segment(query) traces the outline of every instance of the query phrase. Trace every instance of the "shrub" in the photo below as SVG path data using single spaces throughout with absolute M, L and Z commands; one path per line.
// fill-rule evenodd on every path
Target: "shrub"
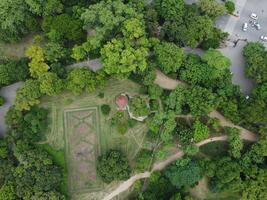
M 0 106 L 2 106 L 5 102 L 5 101 L 4 97 L 0 96 Z
M 234 2 L 230 1 L 226 1 L 225 6 L 227 10 L 228 13 L 231 14 L 235 11 L 235 6 Z
M 135 167 L 137 171 L 143 171 L 148 170 L 152 157 L 151 158 L 152 153 L 151 151 L 143 149 L 144 150 L 142 150 L 138 153 L 136 158 L 135 161 L 136 161 L 135 163 Z
M 98 173 L 104 182 L 109 183 L 113 181 L 114 180 L 124 180 L 128 178 L 131 171 L 128 160 L 127 160 L 126 156 L 122 154 L 122 152 L 115 150 L 110 150 L 110 151 L 103 155 L 99 157 L 98 156 L 97 171 Z
M 109 115 L 110 111 L 111 111 L 111 107 L 109 105 L 105 104 L 104 103 L 101 107 L 101 110 L 104 115 Z

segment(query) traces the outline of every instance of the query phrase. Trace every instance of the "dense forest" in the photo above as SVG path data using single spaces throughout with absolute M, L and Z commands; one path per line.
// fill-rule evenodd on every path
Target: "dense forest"
M 128 198 L 144 200 L 189 200 L 194 199 L 187 190 L 193 187 L 204 177 L 208 177 L 211 192 L 236 194 L 241 200 L 267 200 L 267 170 L 266 166 L 267 144 L 267 51 L 260 42 L 248 42 L 242 51 L 246 62 L 246 76 L 255 81 L 256 85 L 248 98 L 240 92 L 239 86 L 232 84 L 231 61 L 217 50 L 229 35 L 213 25 L 218 17 L 234 11 L 234 5 L 231 1 L 221 4 L 214 0 L 200 0 L 197 4 L 188 5 L 182 0 L 155 0 L 149 3 L 142 0 L 36 0 L 0 0 L 0 41 L 8 44 L 18 42 L 28 35 L 33 35 L 33 42 L 27 49 L 24 58 L 18 59 L 0 57 L 0 87 L 4 87 L 23 80 L 25 84 L 17 90 L 15 102 L 6 114 L 5 119 L 8 129 L 4 137 L 0 139 L 0 200 L 58 200 L 70 198 L 67 188 L 67 170 L 64 162 L 59 162 L 53 149 L 44 148 L 40 145 L 48 125 L 48 110 L 40 106 L 40 98 L 44 96 L 57 96 L 64 91 L 69 91 L 76 95 L 87 93 L 93 93 L 96 89 L 105 87 L 110 79 L 124 80 L 129 79 L 141 85 L 140 97 L 131 99 L 129 103 L 134 116 L 147 116 L 144 122 L 149 130 L 145 136 L 156 143 L 152 150 L 142 149 L 136 157 L 134 166 L 130 164 L 125 155 L 119 150 L 110 149 L 98 158 L 97 171 L 103 182 L 109 183 L 115 180 L 125 180 L 135 173 L 147 171 L 152 162 L 166 158 L 165 146 L 172 145 L 181 148 L 185 155 L 161 171 L 154 171 L 150 178 L 138 181 L 134 185 L 135 192 Z M 204 156 L 196 144 L 211 137 L 224 135 L 228 136 L 228 149 L 222 156 Z M 217 111 L 234 124 L 252 132 L 257 139 L 254 143 L 247 143 L 242 140 L 240 128 L 221 125 L 219 120 L 208 115 Z M 181 83 L 173 90 L 163 89 L 155 82 L 158 70 Z M 67 66 L 85 60 L 98 58 L 104 67 L 96 72 L 89 70 L 87 66 L 68 70 Z M 111 118 L 111 124 L 118 127 L 119 131 L 123 134 L 130 128 L 135 126 L 135 120 L 122 121 L 123 116 L 119 112 Z M 185 52 L 184 47 L 199 48 L 206 52 L 201 56 Z M 105 116 L 110 114 L 110 105 L 102 105 L 101 111 Z M 5 104 L 5 99 L 0 97 L 0 105 Z

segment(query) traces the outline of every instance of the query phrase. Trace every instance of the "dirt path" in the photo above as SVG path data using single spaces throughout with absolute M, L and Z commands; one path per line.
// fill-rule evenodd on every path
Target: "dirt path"
M 117 189 L 112 192 L 105 197 L 104 200 L 110 200 L 128 189 L 133 185 L 135 181 L 145 178 L 149 178 L 152 172 L 154 171 L 158 171 L 162 170 L 168 166 L 169 164 L 182 157 L 183 157 L 184 153 L 181 149 L 178 152 L 170 156 L 165 160 L 160 162 L 155 163 L 152 168 L 151 172 L 146 172 L 134 175 L 129 179 L 120 184 L 117 188 Z M 224 127 L 231 127 L 236 128 L 240 130 L 240 138 L 244 140 L 253 141 L 257 141 L 258 138 L 257 135 L 246 129 L 242 127 L 235 125 L 224 117 L 224 116 L 217 111 L 213 111 L 208 115 L 213 118 L 217 118 L 220 122 L 220 125 Z M 176 88 L 179 84 L 187 84 L 181 81 L 172 79 L 167 76 L 161 72 L 162 71 L 157 70 L 157 76 L 155 82 L 158 85 L 163 88 L 168 90 L 172 90 Z M 218 136 L 207 139 L 195 144 L 199 147 L 206 144 L 217 141 L 225 141 L 228 139 L 226 135 L 222 135 L 224 136 Z M 189 115 L 185 117 L 190 117 L 190 115 Z
M 100 59 L 95 59 L 91 60 L 88 60 L 76 63 L 73 64 L 66 67 L 67 69 L 78 68 L 86 67 L 95 72 L 103 67 L 100 61 Z
M 155 83 L 161 87 L 162 88 L 168 90 L 173 90 L 179 85 L 181 85 L 186 84 L 184 82 L 177 80 L 172 79 L 167 76 L 160 71 L 161 70 L 156 70 L 156 76 L 157 74 L 155 81 Z
M 129 179 L 120 184 L 116 189 L 106 196 L 103 200 L 112 200 L 114 197 L 127 190 L 133 185 L 135 181 L 146 178 L 149 178 L 152 172 L 157 171 L 163 170 L 165 168 L 170 164 L 180 158 L 183 157 L 184 153 L 181 149 L 180 151 L 177 152 L 177 153 L 170 156 L 165 160 L 154 164 L 152 168 L 151 172 L 146 171 L 146 172 L 134 175 Z M 224 136 L 218 136 L 207 139 L 200 142 L 196 144 L 199 147 L 206 144 L 217 141 L 225 141 L 227 140 L 227 136 L 223 135 Z M 252 137 L 248 137 L 247 132 L 243 132 L 245 133 L 241 133 L 240 136 L 242 139 L 252 141 L 256 141 L 257 139 L 253 133 L 253 136 Z
M 219 119 L 220 123 L 221 126 L 226 127 L 226 126 L 236 128 L 240 130 L 242 135 L 243 135 L 243 138 L 249 140 L 253 140 L 257 139 L 257 138 L 256 134 L 255 134 L 250 131 L 239 126 L 235 125 L 224 117 L 224 116 L 217 111 L 212 111 L 209 115 L 210 117 Z M 157 71 L 157 76 L 155 81 L 155 85 L 156 84 L 165 89 L 172 90 L 176 88 L 179 84 L 187 84 L 181 81 L 172 79 L 164 74 L 158 70 Z

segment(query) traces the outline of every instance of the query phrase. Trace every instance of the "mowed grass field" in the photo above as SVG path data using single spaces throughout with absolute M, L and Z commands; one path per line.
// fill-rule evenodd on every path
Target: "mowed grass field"
M 115 100 L 116 96 L 122 93 L 128 93 L 132 95 L 138 94 L 140 89 L 139 85 L 129 80 L 120 81 L 114 80 L 110 80 L 105 87 L 98 90 L 90 94 L 84 93 L 78 96 L 66 91 L 56 97 L 43 97 L 41 101 L 41 106 L 46 107 L 49 111 L 49 125 L 48 130 L 45 134 L 46 139 L 46 143 L 57 149 L 65 152 L 65 157 L 68 168 L 68 187 L 73 199 L 83 199 L 82 196 L 86 196 L 86 200 L 90 196 L 95 199 L 101 199 L 100 193 L 104 194 L 108 190 L 113 186 L 103 185 L 97 176 L 96 171 L 96 160 L 98 156 L 110 149 L 121 149 L 127 156 L 131 163 L 141 148 L 149 148 L 150 144 L 147 140 L 145 136 L 148 130 L 144 123 L 139 122 L 132 128 L 131 128 L 123 135 L 119 133 L 116 127 L 111 126 L 111 118 L 117 111 Z M 111 108 L 111 113 L 107 116 L 102 114 L 100 108 L 104 104 L 108 104 Z M 103 98 L 98 97 L 100 92 L 105 94 Z M 98 192 L 97 195 L 89 194 Z

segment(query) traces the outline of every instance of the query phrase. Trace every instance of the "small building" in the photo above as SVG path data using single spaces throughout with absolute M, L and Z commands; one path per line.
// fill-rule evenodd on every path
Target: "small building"
M 125 110 L 127 109 L 128 101 L 128 97 L 126 95 L 122 94 L 116 97 L 116 103 L 118 107 L 118 110 Z

